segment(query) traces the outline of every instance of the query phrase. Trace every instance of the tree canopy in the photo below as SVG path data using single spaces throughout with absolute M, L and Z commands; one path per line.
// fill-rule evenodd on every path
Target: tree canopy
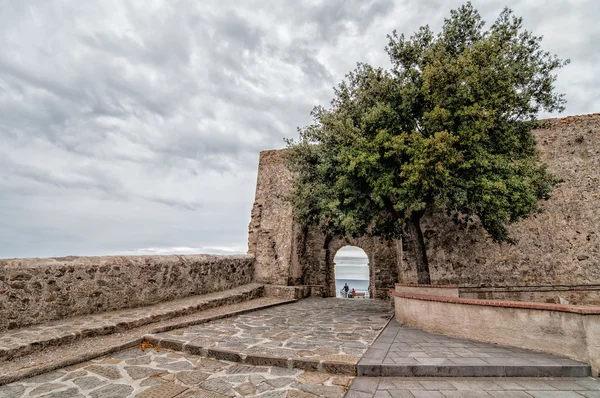
M 379 236 L 386 239 L 401 238 L 407 230 L 417 265 L 419 283 L 430 283 L 427 257 L 420 226 L 420 219 L 426 211 L 445 211 L 458 222 L 465 224 L 476 218 L 496 242 L 512 242 L 506 226 L 539 211 L 539 200 L 547 197 L 556 181 L 539 159 L 531 130 L 540 111 L 563 111 L 565 102 L 564 96 L 554 92 L 555 71 L 568 63 L 541 49 L 541 38 L 524 29 L 522 21 L 506 7 L 489 29 L 470 2 L 451 12 L 436 36 L 428 26 L 423 26 L 409 38 L 393 32 L 385 49 L 393 67 L 387 70 L 360 63 L 337 87 L 330 108 L 316 107 L 312 113 L 315 122 L 299 130 L 299 140 L 288 140 L 290 168 L 296 173 L 291 198 L 296 219 L 308 225 L 317 225 L 329 234 Z

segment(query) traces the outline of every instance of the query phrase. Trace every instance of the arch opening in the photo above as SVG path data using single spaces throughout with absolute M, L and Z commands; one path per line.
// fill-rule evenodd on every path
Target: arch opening
M 369 259 L 364 250 L 356 246 L 344 246 L 336 252 L 334 259 L 335 296 L 341 298 L 352 297 L 352 291 L 355 291 L 354 298 L 362 297 L 370 298 L 370 268 Z M 348 286 L 348 294 L 345 290 L 346 285 Z

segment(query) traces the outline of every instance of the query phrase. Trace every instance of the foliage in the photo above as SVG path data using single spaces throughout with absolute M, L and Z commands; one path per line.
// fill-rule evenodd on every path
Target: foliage
M 563 95 L 554 93 L 555 70 L 568 63 L 541 50 L 541 38 L 523 29 L 522 21 L 506 8 L 488 29 L 475 9 L 468 3 L 449 14 L 438 36 L 425 25 L 409 38 L 393 33 L 386 48 L 392 64 L 391 71 L 360 63 L 337 87 L 330 108 L 316 107 L 313 111 L 314 123 L 299 130 L 299 141 L 288 140 L 290 166 L 296 173 L 292 201 L 297 219 L 307 224 L 318 225 L 330 234 L 371 235 L 387 238 L 401 238 L 405 226 L 411 220 L 418 222 L 426 210 L 443 210 L 454 216 L 456 222 L 467 223 L 476 215 L 494 240 L 511 242 L 506 225 L 539 211 L 538 201 L 547 197 L 556 181 L 539 162 L 531 130 L 540 111 L 563 111 L 565 102 Z

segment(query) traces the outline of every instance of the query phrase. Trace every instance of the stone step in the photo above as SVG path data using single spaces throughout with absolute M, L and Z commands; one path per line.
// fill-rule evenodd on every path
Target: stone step
M 10 360 L 51 346 L 55 346 L 95 336 L 111 334 L 181 316 L 225 305 L 234 304 L 263 296 L 265 286 L 261 284 L 247 284 L 234 289 L 203 295 L 193 296 L 148 306 L 100 313 L 63 319 L 46 323 L 8 331 L 0 333 L 0 360 Z
M 358 361 L 388 322 L 393 314 L 388 302 L 373 300 L 346 300 L 334 298 L 309 298 L 288 305 L 264 310 L 194 327 L 146 335 L 144 339 L 155 346 L 190 354 L 221 360 L 238 362 L 254 366 L 276 366 L 287 368 L 352 376 L 356 375 Z
M 353 377 L 321 373 L 305 372 L 301 370 L 264 366 L 241 365 L 234 362 L 219 361 L 189 354 L 181 354 L 167 350 L 141 349 L 136 347 L 42 375 L 21 380 L 6 386 L 0 386 L 0 397 L 6 398 L 29 397 L 79 398 L 88 397 L 100 398 L 121 397 L 152 398 L 219 398 L 248 397 L 275 398 L 315 398 L 319 397 L 342 398 Z
M 591 368 L 588 364 L 557 356 L 513 347 L 502 346 L 450 337 L 404 326 L 393 319 L 383 331 L 358 363 L 358 376 L 391 377 L 586 377 L 591 375 Z
M 550 397 L 565 398 L 598 397 L 600 392 L 600 380 L 590 377 L 580 377 L 576 378 L 560 377 L 511 378 L 507 377 L 458 377 L 357 377 L 353 381 L 344 398 L 417 397 L 472 397 L 489 398 L 494 397 L 517 398 Z
M 59 346 L 50 346 L 41 351 L 35 351 L 23 356 L 17 357 L 10 360 L 0 360 L 0 386 L 24 378 L 38 375 L 57 369 L 73 365 L 141 344 L 143 340 L 142 336 L 149 333 L 158 333 L 208 322 L 296 301 L 274 297 L 262 297 L 234 304 L 226 305 L 173 318 L 129 329 L 122 332 L 105 335 L 98 335 L 83 339 L 74 340 Z

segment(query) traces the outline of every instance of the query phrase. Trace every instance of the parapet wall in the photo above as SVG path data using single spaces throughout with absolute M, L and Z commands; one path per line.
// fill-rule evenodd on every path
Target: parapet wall
M 430 289 L 421 289 L 416 285 L 413 293 L 393 291 L 396 319 L 405 325 L 455 337 L 539 351 L 568 357 L 592 365 L 593 373 L 596 377 L 600 370 L 600 307 L 593 307 L 527 302 L 518 302 L 498 300 L 485 300 L 429 295 Z M 418 294 L 419 289 L 426 294 Z
M 49 321 L 66 317 L 141 306 L 198 294 L 205 294 L 225 290 L 252 282 L 254 275 L 254 257 L 247 255 L 171 255 L 167 256 L 137 256 L 73 257 L 38 259 L 18 259 L 0 260 L 0 331 Z
M 600 306 L 600 285 L 574 285 L 570 286 L 552 285 L 543 285 L 539 286 L 504 286 L 482 287 L 463 287 L 459 288 L 459 297 L 464 298 L 468 298 L 490 300 L 500 300 L 549 303 L 579 305 L 587 305 Z

